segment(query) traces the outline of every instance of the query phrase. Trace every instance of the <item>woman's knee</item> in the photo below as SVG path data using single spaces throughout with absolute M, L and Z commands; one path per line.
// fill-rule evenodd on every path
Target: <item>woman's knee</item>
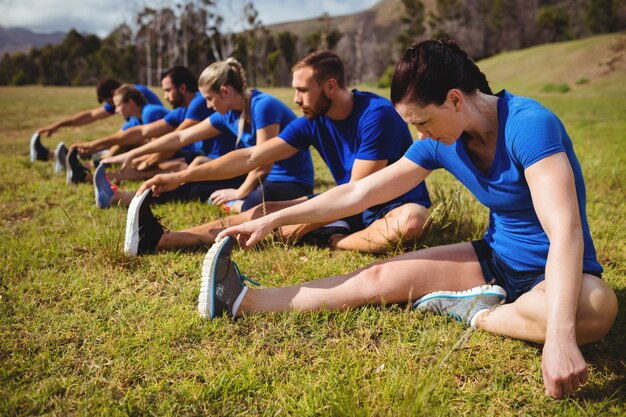
M 589 275 L 584 275 L 581 291 L 582 302 L 579 305 L 579 318 L 585 329 L 581 329 L 584 333 L 581 342 L 585 343 L 592 342 L 599 340 L 607 334 L 611 328 L 617 316 L 618 306 L 617 298 L 612 288 L 606 282 L 599 278 Z

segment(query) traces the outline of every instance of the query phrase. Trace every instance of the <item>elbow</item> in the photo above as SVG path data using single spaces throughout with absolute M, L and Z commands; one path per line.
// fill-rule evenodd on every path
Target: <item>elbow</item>
M 243 157 L 244 155 L 244 159 L 243 164 L 246 168 L 248 172 L 253 169 L 262 168 L 264 161 L 260 160 L 259 155 L 258 155 L 250 149 L 247 149 L 243 149 L 240 151 L 245 151 Z M 269 168 L 271 171 L 271 164 Z M 268 172 L 269 174 L 269 169 Z

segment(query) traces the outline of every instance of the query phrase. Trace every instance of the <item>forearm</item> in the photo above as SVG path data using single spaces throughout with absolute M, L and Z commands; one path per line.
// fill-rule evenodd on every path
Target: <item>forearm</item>
M 154 153 L 165 152 L 171 152 L 175 151 L 179 149 L 183 146 L 178 138 L 177 132 L 174 132 L 173 136 L 167 135 L 147 143 L 128 152 L 132 158 L 136 158 L 140 156 Z
M 548 303 L 547 308 L 546 340 L 550 339 L 558 341 L 570 342 L 576 340 L 575 328 L 577 308 L 582 278 L 583 239 L 580 229 L 565 231 L 560 231 L 559 236 L 550 238 L 550 246 L 546 266 L 546 291 Z
M 271 166 L 269 168 L 267 167 L 258 168 L 254 170 L 249 172 L 245 180 L 242 185 L 238 188 L 239 200 L 247 196 L 258 187 L 262 183 L 269 173 Z
M 236 177 L 247 173 L 255 169 L 258 165 L 249 158 L 251 148 L 245 148 L 234 151 L 232 151 L 225 155 L 216 159 L 198 166 L 190 168 L 180 172 L 180 178 L 185 182 L 228 179 Z
M 120 133 L 122 132 L 117 132 L 116 134 L 108 136 L 104 138 L 98 139 L 87 144 L 91 149 L 92 152 L 96 152 L 108 149 L 113 146 L 116 145 L 124 146 L 124 144 L 120 142 Z
M 56 123 L 56 128 L 64 127 L 79 126 L 89 124 L 95 121 L 97 119 L 89 112 L 83 112 L 68 118 Z
M 356 183 L 349 183 L 334 188 L 305 202 L 293 206 L 268 215 L 274 228 L 282 226 L 298 224 L 314 224 L 318 226 L 359 213 L 371 206 L 378 203 L 369 204 L 372 200 L 371 196 L 365 196 L 361 187 Z

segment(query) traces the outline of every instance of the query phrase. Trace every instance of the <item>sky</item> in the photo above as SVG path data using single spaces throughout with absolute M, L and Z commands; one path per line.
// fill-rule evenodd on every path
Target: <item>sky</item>
M 40 33 L 49 33 L 57 31 L 66 32 L 73 28 L 80 32 L 95 33 L 102 38 L 118 25 L 124 22 L 132 24 L 137 13 L 146 5 L 156 7 L 160 5 L 172 7 L 177 1 L 155 0 L 151 1 L 143 0 L 0 0 L 0 26 L 9 27 L 22 27 Z M 349 14 L 364 10 L 375 4 L 380 0 L 252 0 L 263 24 L 269 24 L 318 17 L 325 12 L 333 16 Z M 242 20 L 240 12 L 243 8 L 244 0 L 217 0 L 219 13 L 226 19 L 226 25 L 232 26 L 236 32 Z

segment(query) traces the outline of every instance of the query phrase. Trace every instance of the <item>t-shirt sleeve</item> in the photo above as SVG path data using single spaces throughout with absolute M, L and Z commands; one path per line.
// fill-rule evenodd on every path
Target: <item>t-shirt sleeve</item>
M 436 151 L 439 144 L 431 139 L 428 138 L 423 140 L 418 140 L 413 143 L 406 152 L 404 156 L 416 164 L 423 168 L 431 171 L 442 167 L 441 166 L 436 157 Z
M 229 128 L 226 118 L 226 115 L 223 115 L 217 112 L 212 113 L 209 117 L 210 122 L 213 127 L 221 132 L 232 132 Z
M 163 119 L 167 124 L 175 128 L 179 126 L 185 118 L 185 108 L 179 107 L 168 112 Z
M 305 150 L 309 148 L 311 144 L 311 139 L 313 135 L 313 122 L 309 120 L 303 116 L 294 120 L 279 133 L 279 137 L 293 147 L 303 150 Z
M 158 97 L 147 87 L 143 85 L 139 84 L 135 84 L 135 87 L 142 92 L 148 103 L 157 105 L 162 106 L 162 103 Z
M 396 158 L 400 151 L 400 147 L 403 142 L 400 137 L 406 136 L 410 138 L 410 134 L 407 126 L 393 108 L 379 107 L 364 115 L 360 121 L 358 128 L 358 132 L 360 139 L 360 143 L 355 158 L 363 160 L 390 160 Z
M 130 119 L 123 124 L 121 130 L 123 130 L 124 131 L 133 127 L 141 125 L 140 121 L 135 117 L 131 117 Z
M 256 101 L 253 111 L 252 117 L 254 121 L 254 127 L 258 130 L 273 124 L 280 124 L 285 110 L 276 99 L 270 96 L 266 96 Z
M 206 100 L 200 95 L 196 95 L 189 105 L 185 118 L 191 120 L 197 121 L 201 121 L 205 119 L 210 116 L 212 112 L 207 106 Z
M 521 112 L 513 119 L 509 119 L 507 129 L 508 131 L 507 136 L 511 138 L 510 144 L 512 155 L 525 169 L 542 159 L 559 152 L 565 152 L 564 141 L 564 137 L 565 131 L 561 122 L 556 116 L 546 109 L 540 108 Z M 519 120 L 518 124 L 512 120 Z
M 115 112 L 115 106 L 112 104 L 107 102 L 103 105 L 103 109 L 109 113 L 112 114 L 116 113 Z
M 168 113 L 167 109 L 163 107 L 155 105 L 148 105 L 145 114 L 142 114 L 142 118 L 143 124 L 148 124 L 161 119 Z

